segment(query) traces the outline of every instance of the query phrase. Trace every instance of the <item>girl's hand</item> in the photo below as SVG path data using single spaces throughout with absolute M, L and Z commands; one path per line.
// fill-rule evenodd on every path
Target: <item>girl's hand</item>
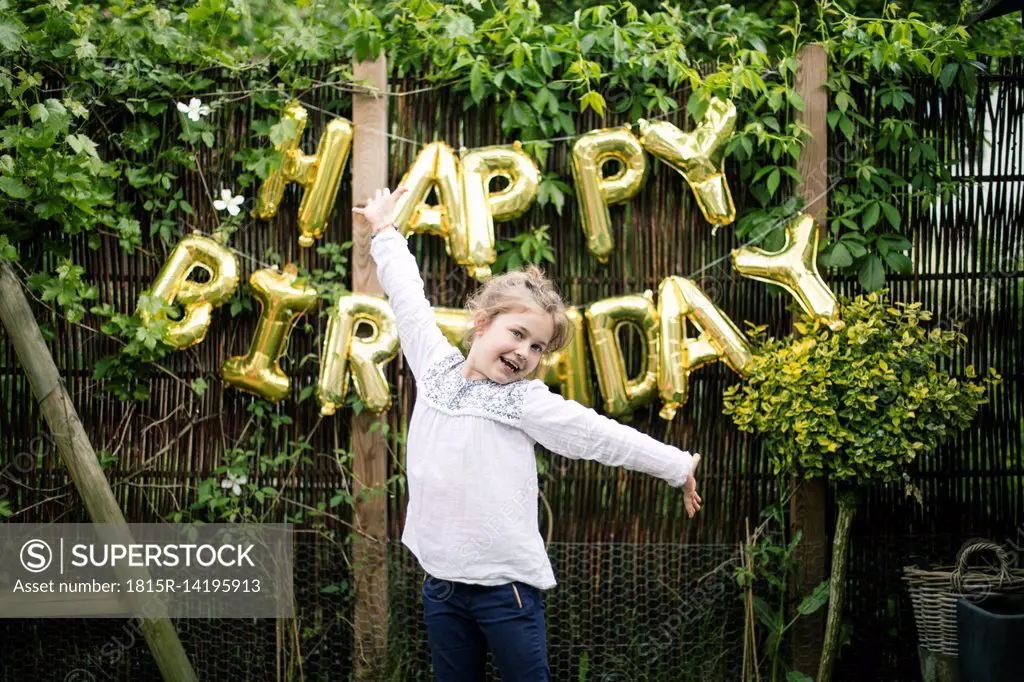
M 688 514 L 690 519 L 700 510 L 702 499 L 696 491 L 696 480 L 695 475 L 702 455 L 694 454 L 694 465 L 693 470 L 683 487 L 684 501 L 684 505 Z
M 400 197 L 408 190 L 404 187 L 400 187 L 393 193 L 387 188 L 377 190 L 374 197 L 362 207 L 354 207 L 352 212 L 363 216 L 370 223 L 372 235 L 389 226 L 392 222 L 395 205 Z

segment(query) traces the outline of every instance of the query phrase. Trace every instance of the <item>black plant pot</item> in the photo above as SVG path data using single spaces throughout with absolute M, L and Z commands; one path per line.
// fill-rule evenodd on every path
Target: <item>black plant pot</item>
M 960 682 L 1020 682 L 1024 677 L 1022 669 L 1021 657 L 1024 652 L 1024 595 L 1004 596 L 999 594 L 976 602 L 963 598 L 957 601 L 958 643 Z

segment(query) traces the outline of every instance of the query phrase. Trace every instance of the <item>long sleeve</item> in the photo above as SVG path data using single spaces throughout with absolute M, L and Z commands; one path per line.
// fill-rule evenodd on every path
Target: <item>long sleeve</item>
M 430 303 L 424 293 L 424 286 L 415 258 L 408 249 L 407 241 L 396 228 L 392 227 L 380 232 L 372 238 L 370 249 L 371 255 L 377 266 L 377 277 L 387 295 L 396 319 L 401 349 L 408 361 L 416 378 L 420 379 L 422 373 L 433 359 L 456 350 L 447 340 L 438 325 Z
M 594 410 L 554 393 L 540 380 L 532 380 L 527 390 L 520 426 L 525 433 L 549 450 L 570 458 L 593 460 L 609 466 L 618 466 L 652 475 L 665 480 L 672 486 L 683 486 L 694 468 L 694 458 L 690 453 L 663 443 L 630 427 L 599 414 Z

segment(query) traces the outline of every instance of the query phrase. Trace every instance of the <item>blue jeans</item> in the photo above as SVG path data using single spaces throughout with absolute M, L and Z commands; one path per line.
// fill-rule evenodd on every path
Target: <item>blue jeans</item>
M 551 678 L 547 654 L 544 610 L 540 590 L 519 581 L 491 587 L 444 580 L 428 575 L 423 585 L 424 616 L 434 669 L 434 682 L 480 682 L 484 680 L 487 648 L 491 650 L 503 682 L 549 682 Z

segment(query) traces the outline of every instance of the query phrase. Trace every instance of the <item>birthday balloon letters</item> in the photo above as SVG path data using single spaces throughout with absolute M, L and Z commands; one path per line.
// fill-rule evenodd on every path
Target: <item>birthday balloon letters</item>
M 659 398 L 661 417 L 669 421 L 688 400 L 691 373 L 718 360 L 742 376 L 752 360 L 749 344 L 740 330 L 694 281 L 670 274 L 659 283 L 656 301 L 652 291 L 597 301 L 568 311 L 575 333 L 569 346 L 546 357 L 537 376 L 569 398 L 591 407 L 598 403 L 588 370 L 592 359 L 604 412 L 628 420 L 635 409 Z M 574 141 L 570 162 L 579 204 L 580 223 L 592 255 L 605 263 L 612 251 L 611 208 L 633 199 L 651 172 L 648 153 L 682 174 L 706 221 L 716 228 L 735 221 L 735 209 L 723 167 L 725 146 L 735 127 L 736 110 L 731 102 L 712 99 L 704 118 L 692 132 L 684 132 L 666 121 L 639 121 L 639 137 L 628 126 L 590 131 Z M 448 254 L 477 280 L 488 280 L 496 256 L 494 224 L 524 215 L 538 195 L 540 170 L 518 143 L 456 152 L 442 141 L 423 147 L 399 183 L 409 190 L 397 204 L 395 223 L 403 233 L 425 233 L 444 238 Z M 341 297 L 329 312 L 316 391 L 323 415 L 335 414 L 352 387 L 366 408 L 377 413 L 391 407 L 391 393 L 383 368 L 400 352 L 394 316 L 386 300 L 362 293 Z M 290 104 L 282 117 L 292 135 L 277 145 L 283 162 L 259 188 L 255 215 L 268 220 L 277 214 L 287 184 L 294 182 L 305 188 L 298 211 L 299 244 L 308 248 L 323 236 L 334 206 L 354 134 L 352 123 L 339 117 L 327 125 L 314 156 L 298 150 L 308 114 L 300 104 Z M 214 308 L 230 300 L 239 283 L 235 256 L 223 243 L 196 233 L 180 240 L 147 293 L 164 304 L 160 310 L 183 309 L 180 320 L 139 310 L 144 322 L 164 321 L 164 339 L 175 348 L 186 348 L 204 340 Z M 225 383 L 275 402 L 291 395 L 291 382 L 278 364 L 297 319 L 315 310 L 319 294 L 299 277 L 291 263 L 283 271 L 264 269 L 251 274 L 250 287 L 263 309 L 247 354 L 226 360 L 220 372 Z M 811 217 L 802 213 L 785 226 L 786 246 L 774 254 L 746 246 L 731 253 L 738 274 L 784 287 L 805 311 L 836 330 L 842 326 L 837 301 L 816 270 L 817 228 Z M 436 323 L 453 344 L 462 347 L 469 314 L 462 310 L 435 308 Z M 638 374 L 629 377 L 619 332 L 628 325 L 638 333 L 641 360 Z M 196 269 L 205 272 L 206 282 L 189 279 Z M 354 333 L 361 324 L 371 329 L 368 337 Z M 505 185 L 492 190 L 492 180 L 501 177 Z M 617 166 L 606 176 L 604 166 L 611 161 Z M 438 203 L 425 203 L 432 193 Z

